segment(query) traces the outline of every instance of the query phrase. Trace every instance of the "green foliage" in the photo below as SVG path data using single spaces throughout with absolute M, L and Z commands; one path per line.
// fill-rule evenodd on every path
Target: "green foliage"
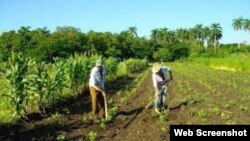
M 73 93 L 77 93 L 78 90 L 80 86 L 84 84 L 87 80 L 90 73 L 91 68 L 93 65 L 93 63 L 91 59 L 89 59 L 86 57 L 78 55 L 74 55 L 76 56 L 71 57 L 67 60 L 66 61 L 66 71 L 68 83 L 69 87 L 73 90 Z
M 237 54 L 235 55 L 231 55 L 227 57 L 221 58 L 203 58 L 205 57 L 194 58 L 193 57 L 192 62 L 196 64 L 200 64 L 208 66 L 213 69 L 218 70 L 230 71 L 235 72 L 250 72 L 250 57 L 247 55 L 241 54 Z
M 203 118 L 207 118 L 208 116 L 207 112 L 206 112 L 202 109 L 201 111 L 200 109 L 197 113 L 198 117 Z
M 38 61 L 54 62 L 54 58 L 68 58 L 75 54 L 83 54 L 89 57 L 94 55 L 98 55 L 107 58 L 111 57 L 119 59 L 123 59 L 134 58 L 141 59 L 145 58 L 149 60 L 154 59 L 158 61 L 162 60 L 165 61 L 174 61 L 178 59 L 187 57 L 190 53 L 193 56 L 206 56 L 213 57 L 224 56 L 230 53 L 240 52 L 243 53 L 249 53 L 250 50 L 249 45 L 239 44 L 240 46 L 234 44 L 223 45 L 218 42 L 222 36 L 222 29 L 219 23 L 214 23 L 209 26 L 204 26 L 200 24 L 194 26 L 193 28 L 187 29 L 180 28 L 175 30 L 170 30 L 167 28 L 161 28 L 153 29 L 150 39 L 137 36 L 136 27 L 131 27 L 127 30 L 121 31 L 120 33 L 102 32 L 96 32 L 91 30 L 87 33 L 80 32 L 80 29 L 73 27 L 57 27 L 55 31 L 51 32 L 45 28 L 38 28 L 33 30 L 29 27 L 21 27 L 16 31 L 12 30 L 7 32 L 3 32 L 0 36 L 0 61 L 7 61 L 8 57 L 11 56 L 11 52 L 20 53 L 27 57 L 31 57 Z M 242 27 L 237 27 L 238 29 L 242 29 Z M 225 46 L 232 46 L 229 48 Z
M 105 60 L 105 64 L 107 71 L 106 69 L 107 73 L 107 80 L 110 80 L 115 79 L 117 70 L 118 70 L 118 65 L 119 63 L 117 59 L 113 58 L 108 58 L 106 59 Z
M 158 51 L 154 52 L 153 57 L 155 60 L 162 61 L 167 61 L 171 59 L 169 57 L 170 51 L 168 48 L 160 48 Z
M 148 67 L 148 61 L 145 59 L 129 59 L 127 60 L 126 60 L 122 62 L 121 61 L 118 65 L 117 76 L 122 76 L 135 73 L 138 73 L 144 70 Z
M 67 59 L 59 59 L 61 58 L 54 59 L 54 63 L 49 63 L 36 61 L 22 56 L 18 54 L 13 54 L 8 63 L 2 63 L 6 66 L 1 70 L 5 73 L 1 73 L 0 80 L 4 82 L 9 87 L 5 89 L 5 84 L 0 86 L 4 88 L 0 92 L 1 96 L 5 95 L 7 100 L 4 102 L 0 101 L 0 106 L 6 106 L 7 101 L 12 101 L 11 105 L 16 107 L 12 109 L 10 108 L 4 113 L 11 113 L 8 111 L 15 111 L 14 113 L 17 118 L 23 115 L 27 112 L 37 110 L 40 112 L 45 112 L 44 109 L 51 104 L 55 103 L 58 100 L 65 95 L 65 89 L 70 90 L 74 92 L 74 95 L 78 91 L 81 86 L 86 86 L 89 79 L 90 72 L 96 61 L 101 56 L 95 56 L 89 57 L 82 55 L 75 55 Z M 124 75 L 128 75 L 130 73 L 137 73 L 147 68 L 148 62 L 146 59 L 142 60 L 136 59 L 130 59 L 120 63 L 125 64 L 126 72 Z M 108 81 L 116 79 L 117 75 L 119 71 L 119 63 L 117 59 L 112 58 L 104 59 L 107 71 L 107 75 Z M 110 115 L 113 117 L 117 110 L 115 105 L 110 111 Z M 0 111 L 0 116 L 4 118 L 9 116 L 2 116 L 3 115 Z
M 116 105 L 114 100 L 112 99 L 111 98 L 108 102 L 109 107 L 110 105 L 108 113 L 109 117 L 108 115 L 108 121 L 112 121 L 114 117 L 117 113 L 118 109 L 117 105 Z
M 49 117 L 46 119 L 51 123 L 55 123 L 59 121 L 59 120 L 64 116 L 58 113 L 54 113 L 56 114 L 53 114 Z
M 28 68 L 31 63 L 31 60 L 26 59 L 28 58 L 23 58 L 20 53 L 16 55 L 13 53 L 11 58 L 9 58 L 4 76 L 8 82 L 10 91 L 5 95 L 3 96 L 6 96 L 11 99 L 11 101 L 15 106 L 15 111 L 13 116 L 15 117 L 17 116 L 18 117 L 24 115 L 26 112 L 28 99 L 29 97 L 28 89 L 28 83 L 27 76 Z
M 66 133 L 64 131 L 63 133 L 57 136 L 56 140 L 59 141 L 67 141 L 66 137 Z
M 125 61 L 126 68 L 129 74 L 130 73 L 137 73 L 143 71 L 146 67 L 147 69 L 148 63 L 149 62 L 145 59 L 142 60 L 138 59 L 129 59 Z
M 100 124 L 101 129 L 102 128 L 106 128 L 106 123 L 105 119 L 101 119 Z
M 170 45 L 166 44 L 162 44 L 161 48 L 154 53 L 153 58 L 158 61 L 173 61 L 183 58 L 187 58 L 189 56 L 190 52 L 189 48 L 187 44 L 179 43 L 178 44 L 174 44 Z
M 92 131 L 88 133 L 88 137 L 90 141 L 96 141 L 97 139 L 97 133 Z

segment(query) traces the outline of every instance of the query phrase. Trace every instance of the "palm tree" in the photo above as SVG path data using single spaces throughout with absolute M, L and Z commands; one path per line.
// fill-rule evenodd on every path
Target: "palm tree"
M 214 45 L 214 55 L 216 53 L 216 49 L 219 42 L 219 39 L 223 38 L 222 37 L 222 28 L 219 23 L 213 23 L 210 27 L 210 38 L 212 42 Z
M 246 31 L 249 31 L 250 33 L 250 19 L 244 19 L 243 25 L 243 29 Z
M 159 29 L 153 29 L 151 32 L 151 40 L 153 40 L 157 42 L 161 41 L 160 40 L 160 36 Z
M 159 31 L 160 40 L 163 41 L 167 41 L 168 39 L 168 28 L 163 27 L 165 28 L 160 28 Z
M 30 28 L 32 27 L 28 26 L 27 27 L 21 26 L 19 30 L 18 29 L 18 33 L 23 35 L 29 33 L 30 33 Z
M 166 40 L 170 43 L 173 43 L 177 41 L 176 32 L 173 30 L 171 30 L 167 32 L 167 36 L 168 38 L 167 39 L 169 40 Z
M 204 32 L 203 25 L 201 24 L 197 24 L 194 28 L 194 29 L 196 36 L 196 42 L 197 40 L 198 44 L 203 45 L 204 43 L 204 35 L 203 37 Z
M 206 27 L 203 28 L 203 37 L 205 42 L 204 45 L 207 53 L 208 43 L 210 32 L 210 28 L 206 26 Z
M 176 29 L 176 34 L 179 41 L 180 42 L 186 41 L 185 40 L 186 38 L 185 37 L 186 29 L 180 28 L 178 29 Z
M 160 42 L 164 41 L 168 41 L 168 32 L 169 32 L 167 28 L 157 28 L 159 29 L 155 29 L 150 32 L 152 32 L 151 35 L 151 39 L 152 39 L 159 43 Z
M 236 19 L 233 19 L 233 21 L 232 25 L 235 30 L 239 30 L 243 28 L 243 23 L 244 19 L 241 17 L 240 17 Z
M 132 26 L 128 28 L 129 32 L 135 36 L 136 37 L 138 37 L 137 30 L 138 29 L 134 26 Z
M 233 19 L 233 21 L 232 25 L 235 31 L 236 30 L 242 30 L 243 29 L 244 19 L 241 17 L 240 17 L 236 19 Z M 238 48 L 240 48 L 240 41 L 238 44 Z

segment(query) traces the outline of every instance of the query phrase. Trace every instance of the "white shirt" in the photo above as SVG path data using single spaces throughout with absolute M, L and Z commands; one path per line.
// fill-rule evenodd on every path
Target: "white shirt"
M 92 68 L 89 80 L 89 86 L 96 86 L 96 85 L 101 87 L 103 89 L 105 88 L 105 84 L 104 86 L 105 80 L 106 69 L 103 65 L 102 74 L 104 75 L 99 74 L 101 73 L 99 72 L 97 67 Z
M 159 74 L 153 73 L 152 75 L 153 85 L 154 87 L 158 87 L 162 85 L 164 81 L 164 80 Z M 167 76 L 168 71 L 172 70 L 169 68 L 171 67 L 163 66 L 161 69 L 161 70 L 163 73 L 165 80 L 166 81 L 168 79 Z

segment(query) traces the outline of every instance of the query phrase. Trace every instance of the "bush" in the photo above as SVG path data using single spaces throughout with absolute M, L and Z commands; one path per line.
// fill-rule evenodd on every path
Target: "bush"
M 173 61 L 184 58 L 188 57 L 190 53 L 190 49 L 189 49 L 188 45 L 181 43 L 177 43 L 179 44 L 168 45 L 164 44 L 159 50 L 154 53 L 153 58 L 158 61 Z
M 169 56 L 170 52 L 168 48 L 161 48 L 153 54 L 153 58 L 156 60 L 161 61 L 166 61 L 170 60 Z
M 125 75 L 129 74 L 138 73 L 142 71 L 147 68 L 148 64 L 148 61 L 145 59 L 130 59 L 126 60 L 122 62 L 120 62 L 118 66 L 118 70 L 117 74 L 118 76 Z
M 145 69 L 148 65 L 148 61 L 145 59 L 142 60 L 138 59 L 129 59 L 125 61 L 125 63 L 127 67 L 128 72 L 131 73 L 137 73 Z

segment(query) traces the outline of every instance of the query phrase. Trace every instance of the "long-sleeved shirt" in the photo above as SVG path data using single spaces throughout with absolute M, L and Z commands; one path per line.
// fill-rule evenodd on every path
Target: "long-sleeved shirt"
M 161 69 L 161 70 L 163 74 L 163 76 L 159 75 L 160 74 L 154 73 L 152 74 L 153 86 L 159 88 L 163 86 L 168 79 L 167 76 L 168 71 L 172 70 L 169 68 L 171 67 L 163 66 Z
M 89 80 L 89 86 L 98 86 L 102 88 L 103 90 L 105 87 L 105 79 L 106 69 L 103 65 L 102 70 L 102 74 L 99 72 L 97 67 L 92 68 Z

